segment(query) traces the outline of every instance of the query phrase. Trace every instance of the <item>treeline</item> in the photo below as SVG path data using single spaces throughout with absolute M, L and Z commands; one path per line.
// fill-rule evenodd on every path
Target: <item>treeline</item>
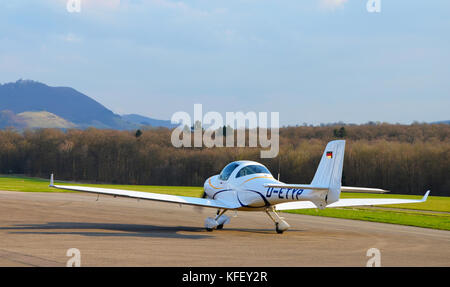
M 429 125 L 425 124 L 405 125 L 369 125 L 334 127 L 289 127 L 280 129 L 280 151 L 277 158 L 269 159 L 260 159 L 260 148 L 174 148 L 170 142 L 171 131 L 165 128 L 145 130 L 140 133 L 124 131 L 89 129 L 63 131 L 55 129 L 42 129 L 20 133 L 12 130 L 0 130 L 0 174 L 22 174 L 41 177 L 48 177 L 50 173 L 55 173 L 57 179 L 93 182 L 125 184 L 175 185 L 202 185 L 207 177 L 219 173 L 224 166 L 231 161 L 243 159 L 254 160 L 265 164 L 276 178 L 279 171 L 281 181 L 293 183 L 309 183 L 313 176 L 327 141 L 342 137 L 347 140 L 344 166 L 343 185 L 385 188 L 395 193 L 412 194 L 423 194 L 425 190 L 431 189 L 433 195 L 450 195 L 450 125 Z

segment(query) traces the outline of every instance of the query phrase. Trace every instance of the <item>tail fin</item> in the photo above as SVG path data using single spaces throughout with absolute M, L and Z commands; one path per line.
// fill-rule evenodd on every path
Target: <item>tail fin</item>
M 345 147 L 345 140 L 336 140 L 328 143 L 323 154 L 317 170 L 311 183 L 312 186 L 322 186 L 330 188 L 326 197 L 326 203 L 330 204 L 339 200 L 341 189 L 341 182 L 343 166 L 344 155 Z

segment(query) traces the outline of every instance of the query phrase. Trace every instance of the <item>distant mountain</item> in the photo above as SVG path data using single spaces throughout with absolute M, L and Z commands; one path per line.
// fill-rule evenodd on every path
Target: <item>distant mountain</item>
M 123 118 L 119 115 L 114 113 L 96 101 L 72 88 L 68 87 L 51 87 L 39 82 L 28 80 L 19 80 L 13 83 L 0 84 L 0 128 L 10 125 L 17 128 L 29 127 L 30 128 L 55 126 L 67 128 L 71 127 L 84 128 L 91 127 L 111 129 L 136 129 L 142 125 L 131 120 L 141 116 L 137 115 L 133 115 L 132 119 Z M 146 123 L 155 126 L 167 126 L 167 121 L 161 121 L 150 118 L 142 117 Z
M 445 120 L 447 121 L 439 121 L 433 122 L 430 124 L 450 124 L 450 120 Z
M 128 114 L 126 115 L 122 115 L 122 119 L 123 119 L 131 123 L 138 125 L 150 126 L 154 126 L 172 128 L 176 127 L 177 125 L 171 123 L 171 121 L 167 120 L 159 120 L 143 116 L 136 114 Z
M 5 110 L 0 110 L 0 129 L 3 129 L 9 127 L 14 127 L 19 129 L 23 129 L 27 126 L 26 122 L 20 117 L 15 114 L 11 111 Z

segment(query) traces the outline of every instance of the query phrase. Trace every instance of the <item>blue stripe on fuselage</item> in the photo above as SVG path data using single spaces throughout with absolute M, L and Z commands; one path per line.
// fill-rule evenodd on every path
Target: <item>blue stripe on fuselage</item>
M 245 191 L 248 191 L 253 192 L 259 195 L 260 195 L 264 202 L 264 205 L 262 206 L 256 206 L 258 207 L 246 205 L 242 203 L 238 195 L 237 198 L 242 207 L 251 208 L 259 208 L 266 207 L 270 206 L 270 204 L 262 193 L 260 192 L 259 191 L 246 189 Z
M 224 189 L 226 190 L 221 190 L 216 192 L 216 193 L 213 194 L 212 199 L 215 199 L 215 196 L 220 193 L 227 191 L 230 191 L 232 189 Z

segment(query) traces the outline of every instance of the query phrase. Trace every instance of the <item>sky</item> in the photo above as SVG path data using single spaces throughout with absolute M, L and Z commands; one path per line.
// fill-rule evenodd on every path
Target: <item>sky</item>
M 135 113 L 159 119 L 169 119 L 177 110 L 193 114 L 195 103 L 203 104 L 203 112 L 216 111 L 224 115 L 228 112 L 279 112 L 281 125 L 315 124 L 335 122 L 362 123 L 373 121 L 408 124 L 414 121 L 425 122 L 450 120 L 450 0 L 380 0 L 382 10 L 378 13 L 368 13 L 366 6 L 367 0 L 150 0 L 81 0 L 81 11 L 72 13 L 67 10 L 67 0 L 16 0 L 0 2 L 0 83 L 13 82 L 19 79 L 29 79 L 42 82 L 52 86 L 70 86 L 98 101 L 118 114 Z

